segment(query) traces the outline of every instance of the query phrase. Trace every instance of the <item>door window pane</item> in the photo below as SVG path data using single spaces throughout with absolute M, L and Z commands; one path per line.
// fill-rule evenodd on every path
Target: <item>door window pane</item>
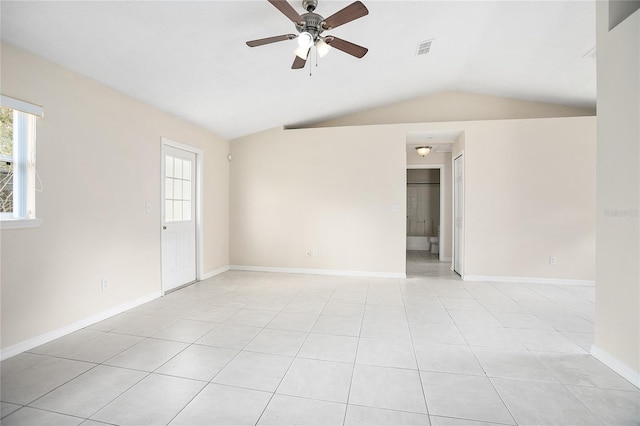
M 175 162 L 174 177 L 178 178 L 182 178 L 182 170 L 183 160 L 176 157 Z
M 183 183 L 181 180 L 175 179 L 174 182 L 174 194 L 173 199 L 180 200 L 183 198 L 183 193 L 182 189 Z
M 173 199 L 173 185 L 174 179 L 169 178 L 165 178 L 165 199 Z
M 191 182 L 189 181 L 183 181 L 182 184 L 183 182 L 182 191 L 183 189 L 182 195 L 182 199 L 185 200 L 191 200 Z
M 173 201 L 173 210 L 174 216 L 173 220 L 176 221 L 181 221 L 183 220 L 182 215 L 182 201 Z

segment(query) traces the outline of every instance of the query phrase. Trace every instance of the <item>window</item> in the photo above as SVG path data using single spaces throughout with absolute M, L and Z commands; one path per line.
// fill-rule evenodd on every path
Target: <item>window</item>
M 187 221 L 191 221 L 192 203 L 192 185 L 191 160 L 178 158 L 170 155 L 165 155 L 165 222 Z
M 42 222 L 36 219 L 35 210 L 36 173 L 35 168 L 35 151 L 36 119 L 43 116 L 43 111 L 41 107 L 11 98 L 2 95 L 0 106 L 0 216 L 2 228 L 16 228 L 37 226 Z

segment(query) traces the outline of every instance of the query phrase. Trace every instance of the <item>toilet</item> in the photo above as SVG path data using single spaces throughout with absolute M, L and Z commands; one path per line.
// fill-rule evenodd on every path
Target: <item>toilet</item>
M 439 241 L 440 229 L 440 225 L 438 225 L 437 232 L 437 236 L 428 238 L 430 245 L 430 252 L 433 254 L 439 254 Z
M 430 245 L 430 252 L 433 254 L 438 254 L 439 252 L 439 237 L 430 237 L 428 238 Z

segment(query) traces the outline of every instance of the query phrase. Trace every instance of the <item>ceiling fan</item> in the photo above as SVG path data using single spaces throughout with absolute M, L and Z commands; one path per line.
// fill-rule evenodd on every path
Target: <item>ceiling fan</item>
M 302 6 L 308 12 L 301 15 L 285 0 L 267 0 L 294 23 L 298 34 L 288 34 L 249 41 L 245 43 L 250 47 L 255 47 L 287 40 L 298 39 L 298 47 L 292 69 L 299 69 L 304 68 L 312 46 L 316 46 L 319 56 L 324 56 L 332 47 L 358 58 L 362 58 L 367 53 L 368 49 L 331 35 L 322 36 L 322 33 L 367 15 L 369 12 L 362 2 L 356 1 L 327 18 L 313 12 L 317 6 L 318 0 L 302 0 Z

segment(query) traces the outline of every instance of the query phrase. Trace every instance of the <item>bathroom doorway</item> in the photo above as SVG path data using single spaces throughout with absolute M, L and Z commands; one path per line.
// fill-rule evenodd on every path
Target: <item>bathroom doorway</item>
M 407 274 L 423 274 L 434 268 L 444 257 L 442 250 L 441 237 L 442 223 L 444 219 L 443 211 L 444 203 L 444 166 L 436 164 L 414 165 L 408 166 L 406 178 L 406 244 Z

